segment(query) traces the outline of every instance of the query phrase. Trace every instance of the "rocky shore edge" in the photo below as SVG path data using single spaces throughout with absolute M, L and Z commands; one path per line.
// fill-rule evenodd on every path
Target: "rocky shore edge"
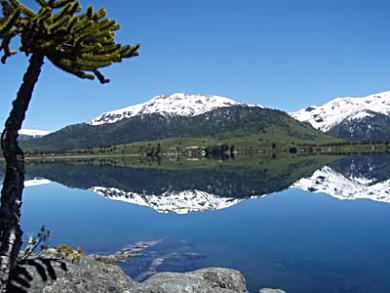
M 241 272 L 233 269 L 221 268 L 207 268 L 185 273 L 163 272 L 154 275 L 142 282 L 138 282 L 127 276 L 117 264 L 105 261 L 100 261 L 96 255 L 81 255 L 76 259 L 72 256 L 58 256 L 57 251 L 48 249 L 44 254 L 32 256 L 20 262 L 18 269 L 12 281 L 11 292 L 54 293 L 85 293 L 89 292 L 100 293 L 114 292 L 123 293 L 237 293 L 248 292 L 245 279 Z M 281 289 L 260 289 L 259 293 L 285 293 Z

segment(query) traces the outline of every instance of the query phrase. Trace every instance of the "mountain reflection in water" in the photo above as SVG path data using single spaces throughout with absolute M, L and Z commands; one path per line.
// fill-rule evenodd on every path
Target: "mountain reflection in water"
M 139 256 L 120 264 L 126 273 L 139 281 L 159 271 L 188 271 L 205 267 L 218 266 L 238 269 L 245 275 L 250 293 L 265 287 L 281 288 L 290 293 L 390 292 L 388 273 L 390 238 L 388 231 L 390 222 L 389 188 L 390 170 L 390 155 L 384 155 L 343 157 L 335 156 L 296 156 L 271 158 L 251 157 L 238 157 L 234 160 L 220 161 L 207 160 L 151 161 L 136 158 L 112 159 L 101 161 L 34 162 L 27 165 L 27 177 L 22 214 L 22 225 L 25 237 L 36 232 L 43 223 L 53 232 L 50 241 L 51 246 L 63 243 L 83 247 L 87 253 L 110 254 L 138 241 L 159 241 L 156 245 Z M 3 171 L 0 164 L 0 178 Z
M 139 163 L 128 164 L 100 162 L 68 162 L 32 163 L 27 166 L 27 177 L 34 179 L 27 181 L 27 185 L 32 184 L 40 177 L 46 184 L 48 180 L 57 182 L 69 187 L 91 190 L 109 199 L 123 201 L 128 203 L 150 207 L 159 212 L 172 212 L 183 214 L 190 212 L 223 209 L 234 205 L 246 199 L 262 196 L 286 189 L 291 186 L 307 191 L 318 193 L 325 193 L 340 199 L 356 199 L 363 198 L 390 203 L 390 155 L 383 155 L 342 157 L 327 156 L 305 157 L 290 157 L 265 161 L 255 157 L 243 162 L 239 160 L 214 162 L 210 164 L 191 167 L 192 162 L 185 162 L 184 166 L 171 164 L 164 167 L 164 161 L 154 165 L 149 162 L 146 166 Z

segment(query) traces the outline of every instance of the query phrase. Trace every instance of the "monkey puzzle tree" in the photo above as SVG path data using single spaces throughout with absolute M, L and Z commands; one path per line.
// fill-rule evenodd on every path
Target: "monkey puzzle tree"
M 80 78 L 89 79 L 97 78 L 101 83 L 109 82 L 98 69 L 137 55 L 139 45 L 131 46 L 123 46 L 115 42 L 114 33 L 120 26 L 113 20 L 107 18 L 105 9 L 94 11 L 93 7 L 88 7 L 85 13 L 81 13 L 81 3 L 77 0 L 36 0 L 39 9 L 34 10 L 16 0 L 0 0 L 2 8 L 2 16 L 0 16 L 0 52 L 4 52 L 1 61 L 4 65 L 10 56 L 17 53 L 9 48 L 13 43 L 13 39 L 20 42 L 19 51 L 30 57 L 28 67 L 7 120 L 1 138 L 1 145 L 6 164 L 6 172 L 1 193 L 0 222 L 0 290 L 5 291 L 10 274 L 15 266 L 22 243 L 21 237 L 22 233 L 19 222 L 24 182 L 24 157 L 17 140 L 34 88 L 39 76 L 45 58 L 49 60 L 57 67 Z

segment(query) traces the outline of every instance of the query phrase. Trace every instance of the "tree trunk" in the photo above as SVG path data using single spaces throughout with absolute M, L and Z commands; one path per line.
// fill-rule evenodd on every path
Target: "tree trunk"
M 5 124 L 5 128 L 1 136 L 1 146 L 6 164 L 6 170 L 1 195 L 0 220 L 0 287 L 1 293 L 5 291 L 11 273 L 16 263 L 22 243 L 22 231 L 20 225 L 20 213 L 22 201 L 22 193 L 24 186 L 24 155 L 18 144 L 18 132 L 21 128 L 36 83 L 39 77 L 44 60 L 44 56 L 40 54 L 33 54 L 30 59 L 28 68 L 24 76 L 23 81 L 15 99 L 12 104 L 13 106 L 9 116 Z

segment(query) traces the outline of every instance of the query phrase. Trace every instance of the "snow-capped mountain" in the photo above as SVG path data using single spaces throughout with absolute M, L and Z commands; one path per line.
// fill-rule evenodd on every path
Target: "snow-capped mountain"
M 19 136 L 19 140 L 22 141 L 28 141 L 34 139 L 43 137 L 49 134 L 49 131 L 30 129 L 22 129 L 18 131 Z
M 140 115 L 158 113 L 164 116 L 172 116 L 176 115 L 181 116 L 196 116 L 213 110 L 219 108 L 237 105 L 257 106 L 262 107 L 261 105 L 249 105 L 229 98 L 217 96 L 196 95 L 192 95 L 181 93 L 177 93 L 167 96 L 162 95 L 154 97 L 146 102 L 117 110 L 105 113 L 87 123 L 91 125 L 99 125 L 109 123 L 114 123 L 126 118 L 128 118 Z
M 51 132 L 42 130 L 28 129 L 22 129 L 17 133 L 20 135 L 30 136 L 35 138 L 40 137 L 42 137 L 49 134 Z
M 380 93 L 371 95 L 364 97 L 340 97 L 332 100 L 321 106 L 311 106 L 293 113 L 291 113 L 292 117 L 300 121 L 309 122 L 312 126 L 325 132 L 329 131 L 343 122 L 357 122 L 368 117 L 373 117 L 376 113 L 384 115 L 390 116 L 390 91 Z
M 301 179 L 292 186 L 304 190 L 317 193 L 325 193 L 342 200 L 368 199 L 383 202 L 390 203 L 390 179 L 379 182 L 375 180 L 363 177 L 346 176 L 336 171 L 329 166 L 325 166 L 319 170 L 315 171 L 311 177 Z
M 101 187 L 97 186 L 90 188 L 90 190 L 107 198 L 112 200 L 116 200 L 138 205 L 152 208 L 161 213 L 173 212 L 179 214 L 187 214 L 191 212 L 218 210 L 230 207 L 237 204 L 244 199 L 221 197 L 199 190 L 188 190 L 177 192 L 166 192 L 160 195 L 149 195 L 132 192 L 128 192 L 112 187 Z

